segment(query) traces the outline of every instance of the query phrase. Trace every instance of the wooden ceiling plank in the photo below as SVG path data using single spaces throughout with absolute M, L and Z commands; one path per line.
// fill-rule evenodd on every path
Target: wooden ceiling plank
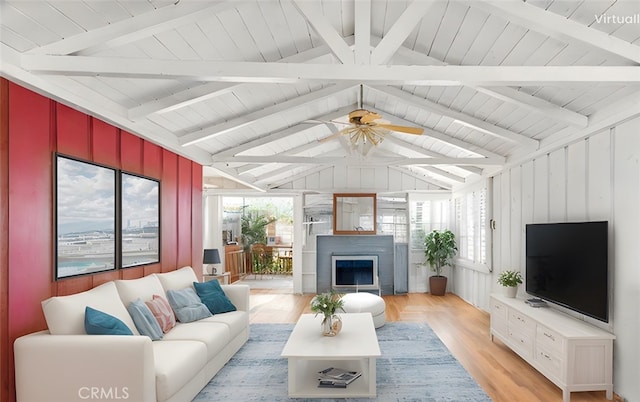
M 567 123 L 577 127 L 583 128 L 588 126 L 589 121 L 588 117 L 576 112 L 570 110 L 547 101 L 509 87 L 474 87 L 475 90 L 508 103 L 516 105 L 532 112 L 537 113 L 549 118 Z
M 411 94 L 394 87 L 374 87 L 376 89 L 405 102 L 412 104 L 418 107 L 427 109 L 451 118 L 462 124 L 481 132 L 513 142 L 523 146 L 536 149 L 539 145 L 538 141 L 479 119 L 422 98 L 417 97 Z
M 315 117 L 311 120 L 318 120 L 318 123 L 312 123 L 308 124 L 304 123 L 299 124 L 271 134 L 263 135 L 256 139 L 222 151 L 212 155 L 213 158 L 222 158 L 235 155 L 269 143 L 273 141 L 280 140 L 289 136 L 294 135 L 304 130 L 311 128 L 313 124 L 325 124 L 320 121 L 326 120 L 329 121 L 346 115 L 353 110 L 354 105 L 349 105 L 349 106 L 341 108 L 335 111 L 321 116 Z
M 419 153 L 425 156 L 440 158 L 441 157 L 447 157 L 439 152 L 432 151 L 428 149 L 417 147 L 413 144 L 403 140 L 396 138 L 392 136 L 385 137 L 385 142 L 390 142 L 400 147 L 404 148 L 413 152 Z M 461 166 L 459 168 L 473 174 L 481 175 L 483 173 L 483 169 L 474 167 L 466 166 Z
M 319 3 L 306 0 L 294 0 L 294 4 L 296 8 L 329 47 L 334 55 L 344 64 L 354 64 L 354 53 L 341 36 L 326 18 L 323 15 Z
M 216 13 L 235 6 L 234 1 L 226 1 L 213 3 L 197 1 L 181 1 L 166 7 L 96 29 L 30 50 L 31 54 L 55 54 L 59 55 L 74 54 L 92 54 L 96 52 L 130 43 L 141 39 L 188 23 L 197 21 L 205 11 Z
M 556 39 L 573 43 L 578 42 L 591 48 L 595 47 L 599 50 L 630 60 L 636 63 L 640 63 L 640 47 L 572 20 L 518 0 L 499 1 L 484 0 L 469 3 L 473 7 L 480 7 L 506 20 L 550 36 Z
M 393 55 L 401 46 L 406 39 L 420 22 L 426 13 L 432 5 L 431 1 L 414 1 L 410 4 L 375 48 L 371 55 L 371 64 L 385 64 L 390 60 Z
M 220 124 L 200 130 L 194 131 L 186 134 L 179 139 L 182 146 L 187 146 L 195 144 L 248 126 L 261 119 L 268 118 L 275 114 L 300 108 L 324 98 L 334 95 L 338 92 L 344 91 L 353 87 L 353 85 L 342 83 L 323 88 L 305 95 L 285 101 L 273 106 L 258 110 Z
M 587 117 L 540 98 L 526 94 L 509 87 L 493 87 L 469 86 L 472 88 L 487 95 L 518 106 L 536 113 L 542 114 L 549 118 L 566 122 L 577 127 L 585 127 L 589 124 Z M 412 50 L 402 46 L 397 53 L 402 57 L 416 64 L 427 65 L 447 65 L 447 63 L 434 58 Z
M 428 183 L 436 186 L 443 190 L 452 191 L 452 185 L 428 176 L 421 174 L 415 172 L 410 169 L 403 166 L 389 166 L 389 169 L 394 170 L 403 174 L 407 175 L 423 182 L 427 182 Z
M 371 45 L 370 41 L 371 35 L 371 0 L 355 0 L 354 37 L 355 35 L 354 58 L 355 64 L 360 65 L 368 65 L 371 61 Z
M 214 98 L 231 92 L 243 83 L 227 83 L 211 82 L 185 89 L 169 96 L 157 99 L 129 110 L 129 119 L 135 120 L 153 113 L 162 113 L 172 111 Z M 327 45 L 322 45 L 282 59 L 277 62 L 283 63 L 294 63 L 309 62 L 328 54 L 330 51 Z
M 460 140 L 437 130 L 427 127 L 422 127 L 424 131 L 423 135 L 430 137 L 439 141 L 463 150 L 475 153 L 482 156 L 497 159 L 501 158 L 505 161 L 505 157 L 484 148 L 468 142 L 466 141 Z M 392 115 L 391 119 L 395 122 L 401 125 L 418 126 L 415 122 L 408 121 Z M 369 108 L 369 110 L 386 115 L 388 112 L 374 108 Z

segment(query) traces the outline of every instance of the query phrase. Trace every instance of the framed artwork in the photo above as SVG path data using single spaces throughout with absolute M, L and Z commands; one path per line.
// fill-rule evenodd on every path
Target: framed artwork
M 56 154 L 55 158 L 56 180 L 55 186 L 56 236 L 56 279 L 116 269 L 116 210 L 117 206 L 116 173 L 115 169 Z
M 160 262 L 160 184 L 157 180 L 133 174 L 121 172 L 121 264 L 123 268 Z

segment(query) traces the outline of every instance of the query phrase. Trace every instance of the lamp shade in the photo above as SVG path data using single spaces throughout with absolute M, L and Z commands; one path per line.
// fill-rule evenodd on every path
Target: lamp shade
M 220 257 L 218 250 L 219 249 L 206 249 L 204 250 L 203 263 L 206 264 L 218 264 L 221 262 Z

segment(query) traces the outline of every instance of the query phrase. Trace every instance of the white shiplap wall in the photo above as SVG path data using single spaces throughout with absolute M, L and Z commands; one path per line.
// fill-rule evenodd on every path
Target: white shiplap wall
M 617 338 L 614 344 L 614 391 L 630 400 L 640 400 L 640 383 L 636 380 L 640 369 L 640 343 L 637 338 L 640 331 L 640 315 L 637 310 L 640 305 L 640 245 L 637 240 L 640 222 L 640 117 L 610 128 L 507 169 L 494 177 L 493 194 L 493 209 L 497 227 L 494 233 L 494 267 L 488 290 L 499 291 L 495 279 L 503 269 L 518 269 L 524 272 L 524 229 L 526 223 L 606 220 L 610 222 L 610 240 L 611 322 L 606 324 L 572 313 L 571 314 L 616 334 Z M 474 286 L 488 286 L 473 278 L 456 278 L 456 289 L 460 289 L 462 298 L 469 299 L 473 293 L 482 293 L 482 297 L 489 298 L 482 289 L 474 291 Z M 487 310 L 488 299 L 476 304 Z M 524 296 L 524 287 L 520 286 L 519 295 Z

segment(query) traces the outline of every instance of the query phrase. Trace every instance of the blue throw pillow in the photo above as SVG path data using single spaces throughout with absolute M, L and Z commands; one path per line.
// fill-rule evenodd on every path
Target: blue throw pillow
M 208 309 L 201 301 L 195 292 L 192 288 L 187 288 L 180 290 L 167 290 L 167 299 L 176 316 L 177 320 L 184 323 L 195 321 L 212 315 Z
M 90 335 L 133 335 L 131 329 L 123 322 L 119 319 L 113 316 L 87 306 L 85 309 L 85 320 L 84 324 L 86 333 Z
M 211 313 L 216 314 L 228 312 L 237 310 L 235 306 L 225 294 L 218 281 L 214 279 L 210 281 L 202 283 L 196 282 L 193 283 L 195 289 L 203 304 L 205 304 Z
M 149 308 L 139 297 L 138 299 L 130 303 L 127 309 L 132 318 L 134 323 L 140 334 L 150 337 L 154 341 L 162 338 L 163 334 L 158 322 Z

